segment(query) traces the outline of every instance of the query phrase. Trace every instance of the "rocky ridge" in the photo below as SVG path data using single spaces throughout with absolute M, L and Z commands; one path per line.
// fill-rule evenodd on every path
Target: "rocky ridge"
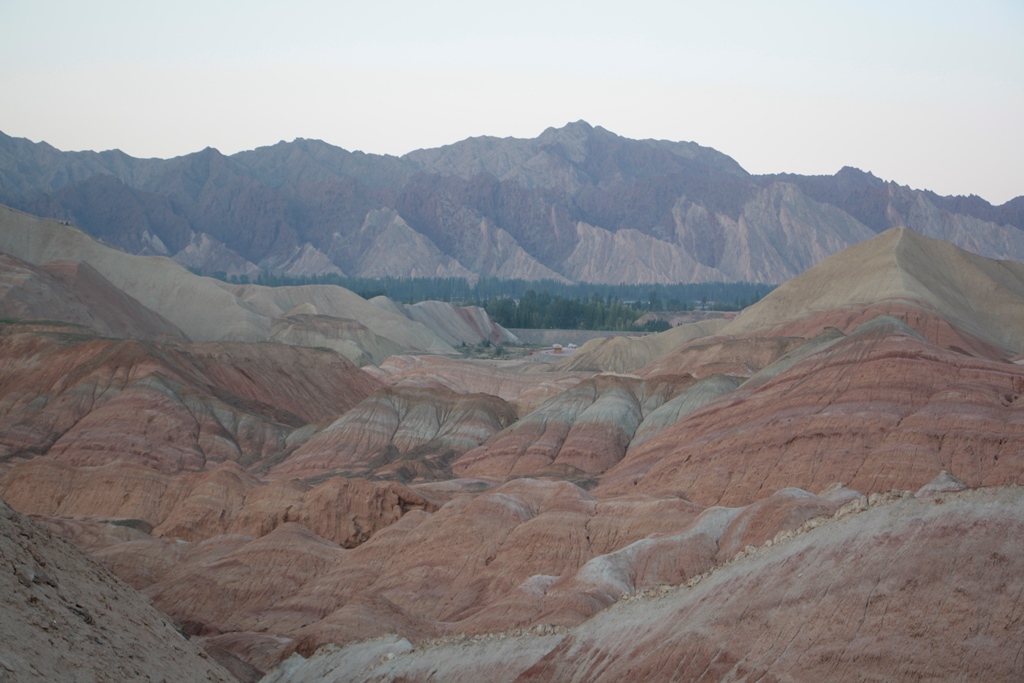
M 783 282 L 832 254 L 890 228 L 902 225 L 987 257 L 1024 260 L 1024 215 L 1019 198 L 995 208 L 977 197 L 940 197 L 845 167 L 833 176 L 752 176 L 726 155 L 694 143 L 628 139 L 580 120 L 527 139 L 480 137 L 397 157 L 348 152 L 320 141 L 299 139 L 225 157 L 213 148 L 170 160 L 134 159 L 118 151 L 70 153 L 0 134 L 0 201 L 30 213 L 73 222 L 93 235 L 135 254 L 163 255 L 206 273 L 251 275 L 260 271 L 295 276 L 334 273 L 361 277 L 418 276 L 640 283 L 726 281 Z

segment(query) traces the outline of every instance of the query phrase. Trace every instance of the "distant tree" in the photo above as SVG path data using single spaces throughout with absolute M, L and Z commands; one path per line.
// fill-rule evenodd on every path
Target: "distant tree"
M 668 321 L 658 318 L 660 319 L 650 320 L 645 323 L 642 330 L 649 332 L 661 332 L 672 328 Z
M 651 290 L 648 296 L 648 311 L 656 311 L 661 310 L 661 304 L 656 290 Z

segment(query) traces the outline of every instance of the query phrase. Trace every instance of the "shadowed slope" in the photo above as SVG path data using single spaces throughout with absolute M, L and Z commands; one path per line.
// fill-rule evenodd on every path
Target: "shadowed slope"
M 0 560 L 5 568 L 0 574 L 0 643 L 0 678 L 20 682 L 68 680 L 159 680 L 170 672 L 182 680 L 230 682 L 235 679 L 185 638 L 145 599 L 66 541 L 52 537 L 50 533 L 0 502 Z

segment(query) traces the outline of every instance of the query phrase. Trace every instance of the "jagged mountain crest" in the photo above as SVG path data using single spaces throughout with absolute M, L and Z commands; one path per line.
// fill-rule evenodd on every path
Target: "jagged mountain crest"
M 443 276 L 550 277 L 597 282 L 785 281 L 839 250 L 898 224 L 990 257 L 1024 260 L 1024 197 L 995 208 L 979 198 L 944 197 L 902 186 L 847 166 L 833 176 L 752 176 L 726 154 L 689 142 L 629 139 L 579 120 L 530 139 L 479 137 L 398 157 L 351 152 L 318 140 L 298 139 L 227 156 L 212 148 L 168 160 L 136 159 L 121 152 L 62 152 L 49 145 L 0 135 L 0 201 L 29 212 L 72 222 L 132 253 L 163 253 L 205 273 L 251 274 L 253 269 L 295 275 L 342 272 L 377 278 L 400 269 Z M 417 236 L 401 243 L 434 245 L 405 254 L 357 247 L 369 215 L 390 211 Z M 593 244 L 612 245 L 617 257 L 611 259 Z M 642 267 L 622 266 L 644 258 Z

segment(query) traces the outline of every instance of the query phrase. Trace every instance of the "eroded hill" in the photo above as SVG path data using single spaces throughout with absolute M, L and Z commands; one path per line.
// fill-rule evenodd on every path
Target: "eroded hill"
M 1020 678 L 1017 644 L 1023 640 L 1019 538 L 1024 472 L 1024 315 L 1021 267 L 966 254 L 946 244 L 897 229 L 831 257 L 731 320 L 582 349 L 576 370 L 524 360 L 494 362 L 402 355 L 363 371 L 335 352 L 268 343 L 115 340 L 80 325 L 19 321 L 0 328 L 0 495 L 12 506 L 75 542 L 154 602 L 211 653 L 270 680 L 424 680 L 430 679 L 565 680 L 793 678 Z M 320 305 L 321 290 L 273 292 L 216 287 L 253 311 Z

